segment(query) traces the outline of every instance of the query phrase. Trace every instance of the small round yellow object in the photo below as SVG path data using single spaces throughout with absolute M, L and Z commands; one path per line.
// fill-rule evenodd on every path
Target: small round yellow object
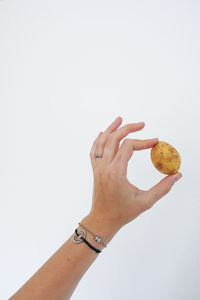
M 151 159 L 153 164 L 156 169 L 162 173 L 169 175 L 176 174 L 178 171 L 180 167 L 181 163 L 181 158 L 179 152 L 172 146 L 168 143 L 163 141 L 159 141 L 156 145 L 152 147 L 151 152 Z

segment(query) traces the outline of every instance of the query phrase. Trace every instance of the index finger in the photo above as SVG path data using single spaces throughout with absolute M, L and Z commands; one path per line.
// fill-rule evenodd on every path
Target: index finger
M 131 123 L 124 126 L 119 129 L 111 134 L 110 135 L 108 138 L 104 148 L 103 157 L 103 162 L 105 162 L 107 164 L 111 162 L 119 148 L 120 141 L 131 132 L 135 132 L 140 130 L 143 129 L 143 128 L 145 124 L 144 122 L 141 122 L 137 123 Z
M 119 172 L 122 174 L 126 174 L 127 172 L 128 162 L 130 159 L 132 155 L 135 150 L 142 150 L 150 148 L 154 146 L 160 140 L 157 138 L 153 138 L 151 139 L 140 140 L 138 139 L 128 139 L 124 140 L 113 160 L 112 163 L 113 165 L 117 165 L 118 172 Z

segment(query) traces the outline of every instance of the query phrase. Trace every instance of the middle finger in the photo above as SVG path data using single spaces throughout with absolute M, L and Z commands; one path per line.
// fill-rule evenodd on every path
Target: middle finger
M 119 129 L 111 134 L 109 136 L 106 142 L 103 153 L 103 160 L 105 163 L 106 164 L 110 163 L 119 149 L 119 145 L 121 140 L 129 134 L 129 133 L 138 131 L 144 128 L 145 124 L 144 122 L 140 122 L 138 123 L 131 123 L 124 126 Z

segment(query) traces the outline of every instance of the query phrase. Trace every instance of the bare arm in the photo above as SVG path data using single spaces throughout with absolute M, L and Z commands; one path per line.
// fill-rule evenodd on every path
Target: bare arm
M 101 253 L 97 253 L 91 249 L 83 242 L 76 244 L 73 241 L 73 235 L 57 250 L 55 254 L 48 259 L 48 260 L 10 299 L 11 300 L 65 300 L 70 299 L 71 296 L 82 277 L 90 266 Z M 92 215 L 87 215 L 81 222 L 85 227 L 90 228 L 95 232 L 100 233 L 107 245 L 114 235 L 117 232 L 106 225 L 100 224 L 93 219 Z M 103 246 L 101 245 L 97 246 L 91 234 L 87 234 L 86 239 L 93 246 L 103 251 Z M 77 226 L 78 231 L 84 228 Z
M 124 126 L 117 130 L 123 120 L 119 118 L 103 132 L 101 132 L 94 142 L 90 154 L 94 176 L 94 180 L 92 206 L 90 213 L 80 223 L 97 235 L 102 237 L 103 243 L 108 244 L 114 236 L 123 226 L 131 221 L 144 211 L 152 207 L 154 203 L 168 193 L 176 180 L 181 177 L 180 173 L 173 175 L 167 176 L 149 190 L 145 191 L 138 188 L 129 182 L 127 178 L 127 170 L 128 162 L 135 150 L 141 150 L 150 148 L 158 142 L 158 139 L 139 140 L 137 139 L 125 139 L 120 147 L 119 145 L 121 140 L 130 133 L 140 130 L 144 127 L 144 123 L 132 123 Z M 9 300 L 66 300 L 70 298 L 77 285 L 84 274 L 99 254 L 90 248 L 83 242 L 77 244 L 73 243 L 74 232 L 71 237 L 57 251 Z M 97 243 L 89 233 L 86 240 L 97 249 Z M 103 154 L 103 158 L 96 158 L 95 154 Z M 99 245 L 98 249 L 102 250 L 103 246 Z

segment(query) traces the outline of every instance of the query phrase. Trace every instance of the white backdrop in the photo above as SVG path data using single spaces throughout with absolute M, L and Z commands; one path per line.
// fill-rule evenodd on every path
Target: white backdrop
M 72 296 L 73 300 L 91 299 L 120 300 L 195 300 L 200 299 L 200 246 L 199 239 L 200 233 L 199 150 L 200 144 L 199 139 L 200 55 L 200 4 L 198 0 L 165 1 L 107 0 L 95 1 L 33 0 L 0 0 L 0 234 L 1 238 L 0 255 L 0 299 L 6 299 L 22 286 L 72 234 L 80 220 L 89 212 L 92 201 L 93 177 L 89 154 L 93 142 L 99 132 L 104 130 L 118 115 L 123 118 L 122 126 L 128 123 L 144 121 L 146 125 L 142 131 L 130 134 L 129 138 L 150 138 L 157 137 L 173 145 L 181 153 L 183 178 L 175 184 L 171 191 L 150 209 L 122 228 L 96 260 L 83 277 Z M 152 166 L 149 149 L 133 153 L 128 169 L 128 179 L 142 189 L 148 189 L 165 177 Z

